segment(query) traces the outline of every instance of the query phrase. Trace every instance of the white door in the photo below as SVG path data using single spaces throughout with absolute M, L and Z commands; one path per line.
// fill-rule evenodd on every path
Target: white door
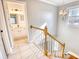
M 0 59 L 7 59 L 7 57 L 6 52 L 4 48 L 5 47 L 3 42 L 3 38 L 1 36 L 2 33 L 0 33 Z
M 0 0 L 0 30 L 3 30 L 3 33 L 0 34 L 3 36 L 1 36 L 3 39 L 5 47 L 7 54 L 11 53 L 12 49 L 12 45 L 11 42 L 8 31 L 7 26 L 6 20 L 6 16 L 4 10 L 4 6 L 3 1 L 5 4 L 5 1 L 4 0 Z M 0 42 L 1 42 L 1 41 L 0 40 Z

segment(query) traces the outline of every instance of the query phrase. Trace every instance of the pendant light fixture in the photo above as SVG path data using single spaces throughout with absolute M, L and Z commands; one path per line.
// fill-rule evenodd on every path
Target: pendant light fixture
M 67 14 L 66 8 L 64 6 L 64 0 L 62 0 L 62 6 L 59 12 L 59 15 L 62 16 L 66 16 Z

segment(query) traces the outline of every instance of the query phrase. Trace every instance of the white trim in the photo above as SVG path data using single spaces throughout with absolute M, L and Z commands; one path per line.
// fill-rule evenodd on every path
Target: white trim
M 76 54 L 70 51 L 66 53 L 69 54 L 79 59 L 79 56 Z
M 57 5 L 54 1 L 54 3 L 50 1 L 44 0 L 39 0 L 42 2 L 46 3 L 57 6 Z

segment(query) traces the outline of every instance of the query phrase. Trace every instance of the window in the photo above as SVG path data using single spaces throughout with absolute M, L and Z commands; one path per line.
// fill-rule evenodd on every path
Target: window
M 79 8 L 77 7 L 78 8 L 73 8 L 69 9 L 69 15 L 68 16 L 69 24 L 75 25 L 79 25 Z

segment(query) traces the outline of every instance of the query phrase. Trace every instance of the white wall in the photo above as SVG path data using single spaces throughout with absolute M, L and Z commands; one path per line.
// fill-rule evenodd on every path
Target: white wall
M 59 16 L 58 23 L 58 37 L 61 41 L 65 42 L 66 46 L 66 52 L 69 51 L 71 51 L 79 55 L 79 28 L 72 27 L 68 26 L 66 21 L 64 20 Z M 78 5 L 79 5 L 79 1 L 69 4 L 65 5 L 65 7 L 70 8 L 68 7 L 72 7 Z M 61 7 L 60 6 L 60 8 L 61 8 Z M 66 18 L 66 20 L 67 20 L 67 19 Z
M 32 25 L 38 27 L 42 26 L 44 23 L 48 23 L 47 24 L 48 29 L 51 34 L 54 33 L 52 34 L 56 35 L 56 31 L 57 17 L 57 7 L 52 5 L 41 2 L 37 0 L 27 0 L 28 5 L 27 3 L 28 9 L 27 13 L 28 11 L 28 16 L 29 26 L 30 38 L 32 39 L 31 35 L 32 36 L 34 32 L 33 33 L 31 28 L 30 30 L 30 25 Z M 34 31 L 36 31 L 35 29 Z

